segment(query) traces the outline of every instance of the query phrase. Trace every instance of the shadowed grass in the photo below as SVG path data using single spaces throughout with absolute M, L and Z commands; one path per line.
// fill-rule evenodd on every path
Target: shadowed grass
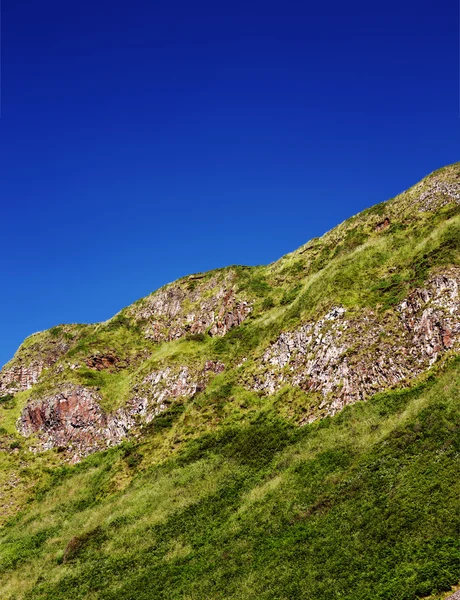
M 58 470 L 29 507 L 4 527 L 1 539 L 0 561 L 2 594 L 5 599 L 126 598 L 297 598 L 365 600 L 370 598 L 414 600 L 420 596 L 449 589 L 460 578 L 460 490 L 457 476 L 460 465 L 460 392 L 457 359 L 437 379 L 433 376 L 412 389 L 379 394 L 368 402 L 350 406 L 339 415 L 299 429 L 273 414 L 260 413 L 249 421 L 216 430 L 185 444 L 180 452 L 160 464 L 148 466 L 149 438 L 125 451 L 123 446 L 91 457 L 79 465 Z M 144 459 L 129 467 L 133 451 Z

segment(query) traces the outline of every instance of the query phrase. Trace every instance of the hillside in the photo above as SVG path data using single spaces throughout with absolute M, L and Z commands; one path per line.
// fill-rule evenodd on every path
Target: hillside
M 0 374 L 0 520 L 0 578 L 1 598 L 207 598 L 410 600 L 447 591 L 460 581 L 460 375 L 460 163 L 438 170 L 399 196 L 370 208 L 269 266 L 250 267 L 234 266 L 177 280 L 126 308 L 106 322 L 94 325 L 60 325 L 27 338 Z

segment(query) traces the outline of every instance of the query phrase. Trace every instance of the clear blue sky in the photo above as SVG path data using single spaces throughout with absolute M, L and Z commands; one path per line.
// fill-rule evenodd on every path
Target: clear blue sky
M 458 1 L 390 1 L 379 3 L 331 0 L 327 3 L 279 1 L 209 2 L 133 0 L 129 2 L 99 0 L 74 2 L 33 0 L 2 3 L 2 113 L 0 121 L 0 167 L 2 290 L 0 297 L 0 365 L 8 360 L 26 335 L 62 322 L 90 322 L 107 319 L 124 306 L 181 275 L 231 264 L 258 264 L 273 261 L 360 210 L 397 194 L 436 168 L 460 160 Z

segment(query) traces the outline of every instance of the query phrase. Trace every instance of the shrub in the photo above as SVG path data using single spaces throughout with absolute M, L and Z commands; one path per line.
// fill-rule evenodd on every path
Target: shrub
M 7 394 L 1 397 L 0 398 L 0 404 L 5 404 L 13 400 L 14 396 L 13 394 Z

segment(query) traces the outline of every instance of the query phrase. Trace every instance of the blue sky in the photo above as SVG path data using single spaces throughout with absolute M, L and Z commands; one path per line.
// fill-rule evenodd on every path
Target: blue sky
M 129 3 L 102 0 L 71 3 L 46 0 L 2 4 L 2 112 L 0 122 L 0 168 L 2 291 L 0 298 L 0 365 L 8 360 L 26 335 L 62 322 L 90 322 L 107 319 L 124 306 L 181 275 L 231 264 L 258 264 L 271 262 L 366 207 L 395 195 L 435 169 L 460 159 L 458 2 L 426 2 L 347 2 L 235 1 L 231 3 L 133 0 Z

